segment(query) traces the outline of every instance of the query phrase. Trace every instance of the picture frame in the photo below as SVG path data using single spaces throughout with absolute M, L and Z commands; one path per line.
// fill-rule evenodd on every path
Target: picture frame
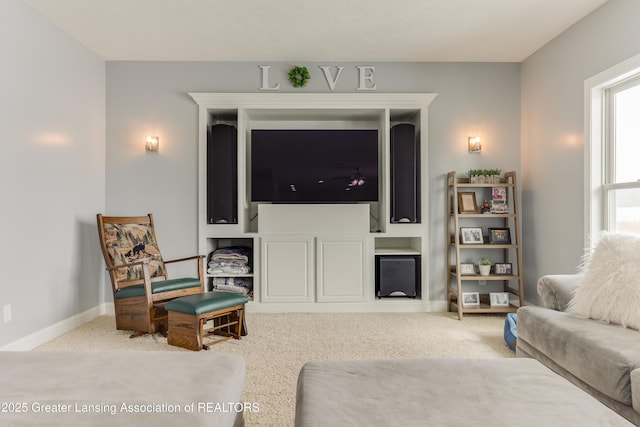
M 458 208 L 460 214 L 474 214 L 478 212 L 476 200 L 476 196 L 475 192 L 458 192 Z
M 495 270 L 494 274 L 499 275 L 512 275 L 512 263 L 495 263 L 494 266 L 494 270 Z
M 507 199 L 507 191 L 505 187 L 492 187 L 492 200 L 499 201 L 506 201 Z
M 462 295 L 462 306 L 464 307 L 468 307 L 479 306 L 480 304 L 480 300 L 479 293 L 477 292 L 463 292 Z
M 460 232 L 461 244 L 484 244 L 484 240 L 482 231 L 482 227 L 460 227 Z
M 489 244 L 511 244 L 510 228 L 489 228 Z
M 490 212 L 494 214 L 505 214 L 509 212 L 508 204 L 507 204 L 506 200 L 492 200 L 491 203 Z
M 459 274 L 462 275 L 476 275 L 475 266 L 475 264 L 471 263 L 461 263 L 460 265 L 460 269 Z
M 509 307 L 510 304 L 509 299 L 509 293 L 507 292 L 490 292 L 489 294 L 491 307 Z

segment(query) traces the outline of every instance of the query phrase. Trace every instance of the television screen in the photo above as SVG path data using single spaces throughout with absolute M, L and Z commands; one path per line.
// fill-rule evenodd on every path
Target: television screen
M 347 129 L 343 130 L 305 130 L 289 129 L 285 130 L 255 129 L 251 133 L 251 200 L 255 202 L 290 203 L 345 203 L 378 200 L 378 130 Z

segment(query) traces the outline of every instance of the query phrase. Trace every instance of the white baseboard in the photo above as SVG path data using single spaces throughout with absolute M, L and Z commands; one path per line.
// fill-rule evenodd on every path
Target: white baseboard
M 284 313 L 291 312 L 326 313 L 351 313 L 384 312 L 447 312 L 447 305 L 446 301 L 426 301 L 418 299 L 413 300 L 405 298 L 386 298 L 372 302 L 352 303 L 255 303 L 251 302 L 246 305 L 246 311 L 258 313 Z
M 113 313 L 113 303 L 106 303 L 63 320 L 22 338 L 0 347 L 0 351 L 29 351 L 74 329 L 102 315 L 109 313 Z

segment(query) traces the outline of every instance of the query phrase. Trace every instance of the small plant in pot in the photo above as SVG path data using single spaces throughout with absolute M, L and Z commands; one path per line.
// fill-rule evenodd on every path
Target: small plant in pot
M 486 276 L 490 275 L 491 267 L 492 263 L 491 262 L 488 258 L 484 257 L 478 261 L 479 270 L 481 275 Z

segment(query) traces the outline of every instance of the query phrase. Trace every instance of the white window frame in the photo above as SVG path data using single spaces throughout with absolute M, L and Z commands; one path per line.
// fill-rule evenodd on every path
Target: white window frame
M 606 229 L 610 217 L 608 196 L 613 190 L 628 188 L 637 188 L 636 183 L 611 184 L 613 177 L 605 176 L 606 171 L 610 169 L 605 162 L 613 160 L 607 151 L 606 143 L 607 137 L 606 115 L 607 89 L 624 81 L 633 79 L 640 76 L 640 54 L 631 58 L 588 79 L 584 82 L 585 116 L 585 190 L 585 216 L 584 220 L 585 228 L 585 248 L 593 245 L 602 231 Z

